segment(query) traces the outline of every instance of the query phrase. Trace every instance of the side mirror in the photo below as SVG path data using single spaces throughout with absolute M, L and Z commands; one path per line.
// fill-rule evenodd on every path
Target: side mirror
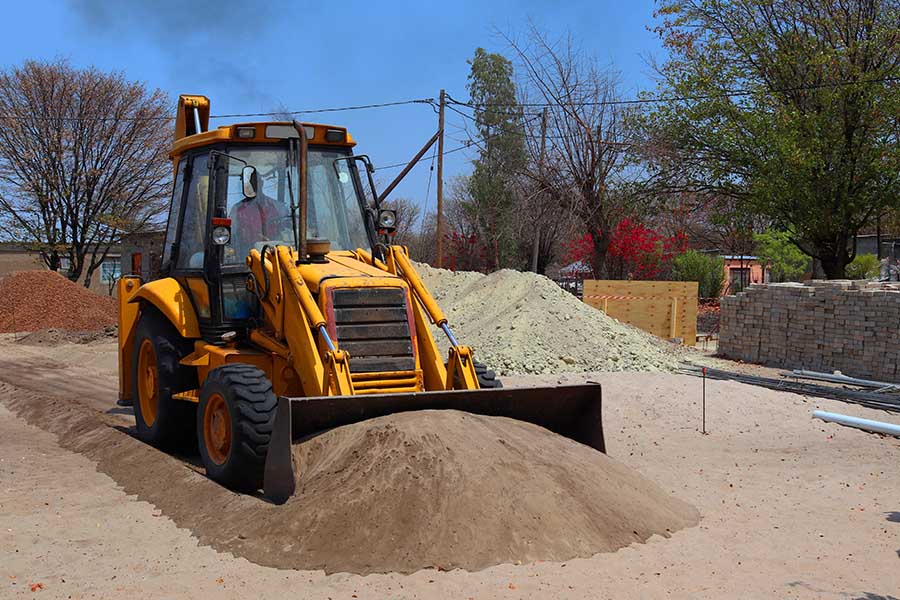
M 252 166 L 248 165 L 243 167 L 241 175 L 243 196 L 248 199 L 252 199 L 257 196 L 258 176 L 256 168 Z

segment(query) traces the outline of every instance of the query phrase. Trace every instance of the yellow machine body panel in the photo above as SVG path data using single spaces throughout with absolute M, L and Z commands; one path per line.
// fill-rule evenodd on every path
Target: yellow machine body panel
M 131 400 L 132 394 L 132 379 L 131 366 L 133 359 L 133 345 L 134 331 L 139 315 L 139 304 L 131 302 L 138 292 L 141 284 L 140 277 L 123 277 L 117 283 L 118 317 L 118 346 L 119 396 L 121 400 Z
M 120 400 L 132 400 L 132 366 L 134 349 L 133 345 L 134 333 L 140 314 L 142 301 L 154 307 L 164 315 L 182 337 L 191 339 L 201 337 L 196 314 L 187 293 L 175 278 L 165 278 L 142 284 L 139 277 L 127 276 L 120 279 L 117 284 L 119 344 L 118 352 L 119 394 Z
M 201 340 L 196 340 L 193 352 L 181 360 L 181 364 L 197 368 L 198 384 L 202 386 L 210 371 L 223 365 L 237 363 L 250 364 L 262 370 L 272 382 L 275 393 L 279 395 L 294 394 L 302 394 L 298 379 L 287 358 L 279 353 L 235 344 L 230 344 L 223 346 L 208 343 Z M 191 390 L 183 399 L 196 402 L 199 397 L 196 390 Z
M 183 338 L 199 338 L 201 334 L 198 323 L 197 316 L 188 294 L 179 282 L 173 278 L 163 278 L 142 285 L 132 298 L 131 302 L 144 301 L 157 308 L 172 324 Z

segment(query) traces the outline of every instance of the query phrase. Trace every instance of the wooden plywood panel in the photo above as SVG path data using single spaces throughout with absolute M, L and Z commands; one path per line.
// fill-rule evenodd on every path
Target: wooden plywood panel
M 584 302 L 594 307 L 604 311 L 612 317 L 665 339 L 682 338 L 686 345 L 696 345 L 696 330 L 698 282 L 645 281 L 584 280 Z

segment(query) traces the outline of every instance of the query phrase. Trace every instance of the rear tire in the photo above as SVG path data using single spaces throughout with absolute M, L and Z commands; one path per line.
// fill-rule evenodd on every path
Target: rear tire
M 190 403 L 172 399 L 174 393 L 196 388 L 196 374 L 191 368 L 180 365 L 179 361 L 191 351 L 191 341 L 182 338 L 168 320 L 155 309 L 148 307 L 143 309 L 135 331 L 134 354 L 132 363 L 133 407 L 138 438 L 159 448 L 172 449 L 187 446 L 193 439 L 195 407 Z
M 210 371 L 201 389 L 197 420 L 197 435 L 199 449 L 208 477 L 225 486 L 241 492 L 254 492 L 262 487 L 265 461 L 277 407 L 277 398 L 273 392 L 271 382 L 263 371 L 249 364 L 228 364 Z
M 476 374 L 478 378 L 479 385 L 481 389 L 503 388 L 502 384 L 496 376 L 496 373 L 488 368 L 485 364 L 475 361 L 473 361 Z

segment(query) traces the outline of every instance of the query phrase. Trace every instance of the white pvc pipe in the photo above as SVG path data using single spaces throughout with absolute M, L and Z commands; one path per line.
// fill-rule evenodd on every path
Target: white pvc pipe
M 824 421 L 836 423 L 842 425 L 856 428 L 871 432 L 879 433 L 893 436 L 900 437 L 900 425 L 859 418 L 840 414 L 817 410 L 812 413 L 813 418 L 818 418 Z
M 802 378 L 818 380 L 836 383 L 846 383 L 866 387 L 881 389 L 887 389 L 900 387 L 900 384 L 894 383 L 875 381 L 851 377 L 841 374 L 823 373 L 805 370 L 795 369 L 792 373 Z

